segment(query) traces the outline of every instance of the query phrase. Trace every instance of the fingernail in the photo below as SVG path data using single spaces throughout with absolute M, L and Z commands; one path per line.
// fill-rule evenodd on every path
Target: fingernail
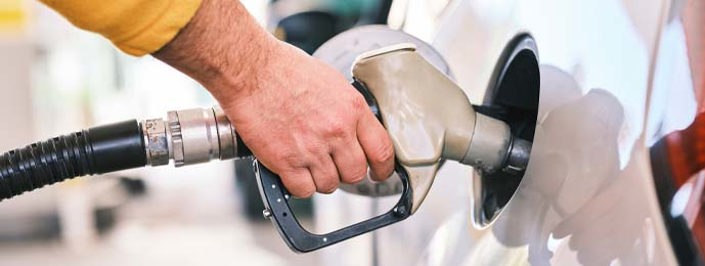
M 372 180 L 377 181 L 381 181 L 381 177 L 380 179 L 379 176 L 376 175 L 373 171 L 369 170 L 368 171 L 369 175 Z
M 374 175 L 370 168 L 367 169 L 366 177 L 370 177 L 368 178 L 373 180 L 375 179 L 374 176 Z

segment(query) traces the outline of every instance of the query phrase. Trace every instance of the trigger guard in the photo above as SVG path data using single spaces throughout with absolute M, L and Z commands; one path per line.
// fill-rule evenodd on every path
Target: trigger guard
M 279 177 L 255 160 L 253 166 L 262 199 L 271 221 L 287 244 L 293 251 L 303 253 L 313 251 L 383 227 L 407 219 L 411 214 L 413 194 L 408 176 L 404 169 L 397 164 L 395 171 L 399 177 L 402 188 L 401 197 L 392 209 L 385 213 L 367 220 L 324 234 L 314 234 L 304 229 L 294 215 L 289 204 L 290 194 L 284 187 Z

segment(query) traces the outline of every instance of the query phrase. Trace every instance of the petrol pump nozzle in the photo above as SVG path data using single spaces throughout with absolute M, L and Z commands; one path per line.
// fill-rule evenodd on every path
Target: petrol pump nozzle
M 356 61 L 352 70 L 354 79 L 369 91 L 368 97 L 373 97 L 379 116 L 394 144 L 397 161 L 408 173 L 413 193 L 412 214 L 418 209 L 430 188 L 438 168 L 443 160 L 451 160 L 475 167 L 479 171 L 487 173 L 498 171 L 522 171 L 526 166 L 530 149 L 530 143 L 512 136 L 509 126 L 502 121 L 476 112 L 461 88 L 416 52 L 413 44 L 399 44 L 372 51 L 361 55 Z

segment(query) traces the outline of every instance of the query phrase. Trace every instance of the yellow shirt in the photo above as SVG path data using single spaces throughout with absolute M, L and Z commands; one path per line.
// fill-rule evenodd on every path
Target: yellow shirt
M 77 27 L 100 34 L 112 41 L 120 50 L 132 55 L 139 56 L 154 52 L 169 42 L 192 18 L 200 5 L 201 0 L 39 0 L 61 14 Z

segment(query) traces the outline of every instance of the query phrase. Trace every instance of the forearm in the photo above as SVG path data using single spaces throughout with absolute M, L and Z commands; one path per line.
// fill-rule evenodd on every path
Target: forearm
M 195 79 L 204 86 L 221 102 L 228 102 L 239 96 L 249 94 L 248 90 L 252 90 L 254 86 L 248 86 L 248 80 L 257 78 L 258 71 L 267 66 L 268 62 L 273 56 L 278 41 L 258 25 L 238 0 L 203 0 L 201 6 L 194 17 L 180 32 L 173 40 L 153 55 L 157 58 Z

